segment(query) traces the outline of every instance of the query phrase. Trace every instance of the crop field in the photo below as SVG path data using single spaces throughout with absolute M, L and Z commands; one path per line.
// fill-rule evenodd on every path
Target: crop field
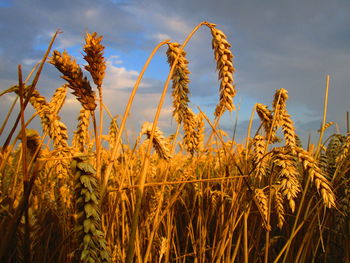
M 252 127 L 252 117 L 243 142 L 236 142 L 234 132 L 231 136 L 219 127 L 222 114 L 235 110 L 234 57 L 226 35 L 214 23 L 202 22 L 196 26 L 183 43 L 164 41 L 156 45 L 144 66 L 124 107 L 125 111 L 113 117 L 103 100 L 103 83 L 106 70 L 105 48 L 102 37 L 96 33 L 87 33 L 81 53 L 86 63 L 80 66 L 67 51 L 51 49 L 59 31 L 54 35 L 42 59 L 27 76 L 23 75 L 21 66 L 18 66 L 18 83 L 1 92 L 0 100 L 9 93 L 16 95 L 13 106 L 3 113 L 0 130 L 2 143 L 0 151 L 0 262 L 46 263 L 51 262 L 199 262 L 350 262 L 350 133 L 325 135 L 325 130 L 336 123 L 326 121 L 328 99 L 329 77 L 325 79 L 324 111 L 317 144 L 301 142 L 291 116 L 288 112 L 288 90 L 281 88 L 271 95 L 271 105 L 256 104 L 252 113 L 259 117 L 260 125 L 256 131 Z M 205 114 L 200 107 L 191 108 L 189 83 L 190 79 L 186 49 L 186 45 L 201 27 L 207 27 L 212 37 L 212 50 L 218 76 L 218 103 L 212 116 Z M 137 140 L 126 140 L 128 117 L 144 74 L 155 53 L 165 45 L 169 71 L 153 122 L 146 122 L 139 128 Z M 81 107 L 73 137 L 69 139 L 66 125 L 59 116 L 68 92 L 73 93 Z M 43 66 L 57 69 L 66 83 L 60 87 L 49 87 L 56 92 L 51 98 L 42 96 L 38 84 Z M 166 134 L 159 128 L 158 121 L 167 92 L 171 92 L 173 118 L 177 126 L 175 134 Z M 36 129 L 27 128 L 34 118 L 40 120 L 41 126 Z M 30 108 L 36 112 L 32 117 L 27 113 Z M 14 106 L 20 108 L 19 113 L 15 113 Z

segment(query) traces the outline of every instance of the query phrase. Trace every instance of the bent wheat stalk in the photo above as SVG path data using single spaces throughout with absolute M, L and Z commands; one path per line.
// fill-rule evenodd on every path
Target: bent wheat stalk
M 101 195 L 103 196 L 106 192 L 108 182 L 110 175 L 112 171 L 114 161 L 120 145 L 120 141 L 123 131 L 125 127 L 126 121 L 128 117 L 132 104 L 140 83 L 146 70 L 147 69 L 149 64 L 160 47 L 168 43 L 169 41 L 170 40 L 165 40 L 157 45 L 153 50 L 142 69 L 136 81 L 129 99 L 125 109 L 121 123 L 119 129 L 119 131 L 116 137 L 114 144 L 112 148 L 111 157 L 109 161 L 108 162 L 105 172 L 103 180 L 102 187 Z

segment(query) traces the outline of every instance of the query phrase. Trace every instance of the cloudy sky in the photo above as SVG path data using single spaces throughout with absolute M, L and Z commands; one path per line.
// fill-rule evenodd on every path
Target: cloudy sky
M 144 63 L 154 47 L 161 41 L 167 39 L 181 43 L 198 23 L 205 20 L 214 23 L 225 32 L 232 47 L 236 69 L 235 80 L 238 92 L 235 101 L 236 106 L 240 105 L 238 129 L 240 138 L 244 138 L 253 105 L 258 102 L 270 105 L 276 89 L 285 88 L 289 93 L 288 109 L 292 116 L 299 134 L 305 139 L 310 132 L 315 139 L 322 117 L 325 80 L 327 73 L 331 77 L 328 115 L 327 120 L 337 122 L 342 133 L 346 132 L 345 112 L 350 110 L 350 0 L 311 0 L 307 1 L 265 0 L 221 0 L 217 1 L 205 0 L 186 1 L 150 0 L 63 0 L 59 1 L 37 0 L 0 0 L 0 91 L 5 89 L 17 82 L 17 65 L 22 64 L 24 74 L 28 74 L 33 65 L 41 59 L 53 33 L 58 29 L 63 30 L 54 45 L 54 49 L 66 50 L 77 59 L 78 64 L 83 65 L 82 48 L 85 32 L 96 32 L 104 36 L 103 43 L 106 47 L 108 66 L 104 87 L 105 101 L 113 115 L 122 114 L 133 85 Z M 200 106 L 213 120 L 213 112 L 218 99 L 219 84 L 217 80 L 209 30 L 203 26 L 186 47 L 191 75 L 191 107 Z M 137 96 L 127 125 L 129 132 L 138 133 L 142 121 L 152 121 L 169 68 L 166 62 L 166 49 L 162 48 L 150 65 Z M 56 69 L 52 65 L 46 64 L 37 88 L 43 95 L 50 97 L 56 88 L 63 84 Z M 72 129 L 76 124 L 76 119 L 80 106 L 70 95 L 61 113 L 63 121 Z M 171 99 L 169 94 L 163 109 L 160 126 L 169 133 L 177 126 L 171 118 Z M 0 118 L 1 124 L 14 96 L 0 96 Z M 227 130 L 232 130 L 236 112 L 224 116 L 220 126 Z

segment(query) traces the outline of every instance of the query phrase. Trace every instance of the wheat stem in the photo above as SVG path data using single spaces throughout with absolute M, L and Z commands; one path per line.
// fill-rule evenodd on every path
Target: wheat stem
M 315 157 L 318 158 L 321 146 L 324 133 L 326 121 L 327 110 L 328 102 L 329 84 L 330 80 L 330 76 L 328 74 L 326 77 L 325 98 L 324 96 L 324 106 L 323 111 L 324 109 L 323 115 L 323 119 L 322 121 L 318 143 Z
M 171 68 L 164 86 L 163 90 L 154 120 L 148 146 L 146 152 L 144 159 L 139 181 L 140 187 L 138 188 L 136 205 L 134 213 L 132 220 L 131 232 L 129 242 L 128 250 L 127 254 L 126 263 L 130 263 L 133 261 L 135 245 L 136 230 L 137 228 L 143 193 L 146 176 L 149 164 L 150 155 L 150 151 L 152 147 L 152 143 L 154 134 L 159 117 L 160 113 L 165 97 L 175 66 L 179 57 L 179 54 L 175 59 Z M 196 26 L 188 36 L 184 42 L 181 46 L 180 50 L 180 54 L 186 45 L 193 35 L 202 25 L 206 24 L 206 22 L 202 22 Z
M 102 185 L 102 189 L 101 193 L 102 197 L 105 193 L 110 175 L 112 170 L 114 161 L 120 145 L 120 141 L 123 131 L 125 127 L 126 121 L 128 117 L 132 104 L 140 83 L 145 72 L 148 67 L 149 64 L 160 47 L 168 43 L 169 41 L 170 40 L 165 40 L 167 41 L 160 42 L 153 50 L 151 54 L 144 65 L 136 81 L 129 99 L 125 109 L 121 123 L 119 129 L 119 131 L 116 137 L 111 154 L 111 157 L 107 165 Z

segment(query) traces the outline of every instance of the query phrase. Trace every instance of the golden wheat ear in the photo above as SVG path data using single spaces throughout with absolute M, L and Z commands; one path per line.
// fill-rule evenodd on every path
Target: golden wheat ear
M 276 90 L 275 94 L 274 95 L 274 99 L 272 105 L 274 110 L 275 126 L 280 126 L 283 121 L 282 122 L 283 115 L 286 109 L 286 103 L 288 99 L 288 92 L 287 90 L 282 88 L 283 89 Z
M 157 126 L 154 132 L 153 139 L 152 143 L 155 150 L 159 156 L 159 157 L 168 161 L 169 161 L 171 157 L 170 150 L 167 139 L 163 136 L 163 133 Z M 141 134 L 141 135 L 145 134 L 146 135 L 149 140 L 151 136 L 152 127 L 153 123 L 146 122 L 142 125 Z
M 317 163 L 317 162 L 311 154 L 307 151 L 299 147 L 294 147 L 295 152 L 296 150 L 297 156 L 302 163 L 304 170 L 306 170 L 312 181 L 314 182 L 317 189 L 320 193 L 323 199 L 324 205 L 329 208 L 336 207 L 335 202 L 335 196 L 331 188 L 331 184 L 326 178 L 324 173 L 321 168 L 320 169 Z
M 272 124 L 272 120 L 273 118 L 271 110 L 268 109 L 268 106 L 263 104 L 257 103 L 255 106 L 256 111 L 260 119 L 266 134 L 268 134 L 270 130 Z
M 84 58 L 89 64 L 84 68 L 89 71 L 95 84 L 96 84 L 99 89 L 102 85 L 103 80 L 105 75 L 106 66 L 106 62 L 103 56 L 105 47 L 101 43 L 103 36 L 98 36 L 96 32 L 91 34 L 87 33 L 85 39 L 86 43 L 83 48 L 86 54 Z
M 277 227 L 281 230 L 283 226 L 285 221 L 285 216 L 284 218 L 285 212 L 283 203 L 283 196 L 281 192 L 279 190 L 279 186 L 273 185 L 272 188 L 274 200 L 274 205 L 277 216 L 277 222 L 278 220 Z
M 78 119 L 78 123 L 75 133 L 74 131 L 74 136 L 72 142 L 73 148 L 79 151 L 80 152 L 84 152 L 86 148 L 85 148 L 87 144 L 88 146 L 89 140 L 89 132 L 90 116 L 91 112 L 90 111 L 85 109 L 86 108 L 82 108 L 80 111 Z
M 236 89 L 235 89 L 233 73 L 234 73 L 235 69 L 233 65 L 233 55 L 230 49 L 231 45 L 227 40 L 226 35 L 220 30 L 216 28 L 214 24 L 209 24 L 208 22 L 208 26 L 211 30 L 212 37 L 212 47 L 214 51 L 214 55 L 217 65 L 216 67 L 218 71 L 218 77 L 221 81 L 220 88 L 220 99 L 219 103 L 216 108 L 215 113 L 215 117 L 219 117 L 227 110 L 231 111 L 235 109 L 233 102 L 233 98 L 236 94 Z
M 90 84 L 86 77 L 84 77 L 81 68 L 77 65 L 76 61 L 71 58 L 65 50 L 62 54 L 58 51 L 54 50 L 52 57 L 50 57 L 49 63 L 53 64 L 63 75 L 61 77 L 68 82 L 69 86 L 73 91 L 73 93 L 81 103 L 83 107 L 87 110 L 94 111 L 97 106 L 95 100 L 95 94 L 92 89 Z
M 266 144 L 266 137 L 262 136 L 258 134 L 254 137 L 253 141 L 254 151 L 253 162 L 256 168 L 255 169 L 255 176 L 257 177 L 258 181 L 260 181 L 266 176 L 267 172 L 267 168 L 268 164 L 267 160 L 265 156 Z
M 62 107 L 65 102 L 68 86 L 69 85 L 65 84 L 58 88 L 56 90 L 50 101 L 49 106 L 52 108 L 53 112 L 58 113 Z
M 174 63 L 177 57 L 178 58 L 173 72 L 172 79 L 172 88 L 173 106 L 174 110 L 173 111 L 173 115 L 179 124 L 183 122 L 188 108 L 189 99 L 188 95 L 190 94 L 188 83 L 190 82 L 189 77 L 190 72 L 188 69 L 188 61 L 186 58 L 186 52 L 182 50 L 181 52 L 181 47 L 179 43 L 168 43 L 167 57 L 170 68 Z
M 286 198 L 289 202 L 289 205 L 293 213 L 295 210 L 295 200 L 300 192 L 301 190 L 301 186 L 300 181 L 298 177 L 299 172 L 297 171 L 295 158 L 292 152 L 289 148 L 285 147 L 278 148 L 276 147 L 273 151 L 273 155 L 272 160 L 274 165 L 278 167 L 278 172 L 279 190 Z

